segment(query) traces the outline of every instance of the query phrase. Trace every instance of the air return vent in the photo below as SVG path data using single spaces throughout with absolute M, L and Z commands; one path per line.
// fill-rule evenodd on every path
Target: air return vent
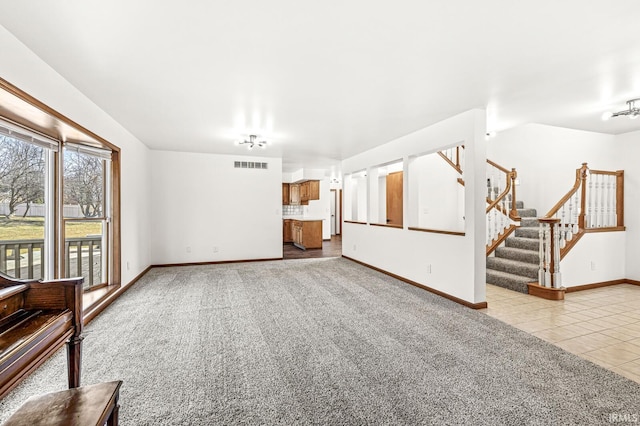
M 234 168 L 253 169 L 268 169 L 268 163 L 264 162 L 256 162 L 238 161 L 234 161 Z

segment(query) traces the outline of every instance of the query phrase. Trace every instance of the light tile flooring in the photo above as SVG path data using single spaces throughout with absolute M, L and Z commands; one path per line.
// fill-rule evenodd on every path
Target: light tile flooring
M 625 284 L 565 294 L 565 301 L 550 301 L 487 284 L 487 296 L 488 308 L 480 311 L 516 327 L 639 383 L 640 383 L 640 286 Z

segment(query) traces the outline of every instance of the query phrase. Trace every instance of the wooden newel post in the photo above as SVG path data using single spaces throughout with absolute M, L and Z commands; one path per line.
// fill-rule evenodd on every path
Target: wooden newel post
M 624 171 L 619 169 L 616 173 L 616 213 L 617 217 L 616 224 L 617 227 L 624 227 Z
M 558 218 L 539 218 L 538 221 L 547 226 L 549 234 L 545 233 L 545 249 L 543 253 L 544 275 L 544 283 L 539 284 L 546 287 L 557 288 L 561 287 L 560 262 L 560 250 L 557 231 L 558 225 L 561 220 Z
M 580 214 L 578 218 L 578 225 L 580 230 L 585 229 L 586 201 L 587 181 L 587 174 L 588 168 L 587 163 L 582 163 L 582 167 L 577 170 L 577 176 L 581 181 L 581 187 Z
M 456 162 L 455 164 L 457 169 L 459 170 L 460 168 L 460 147 L 458 146 L 456 146 Z
M 510 174 L 511 184 L 511 208 L 510 215 L 511 219 L 516 220 L 520 220 L 517 210 L 516 203 L 516 186 L 517 172 L 515 168 L 513 168 Z

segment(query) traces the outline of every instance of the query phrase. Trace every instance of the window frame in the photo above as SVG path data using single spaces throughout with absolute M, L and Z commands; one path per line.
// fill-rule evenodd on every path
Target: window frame
M 53 237 L 53 278 L 60 278 L 64 276 L 64 236 L 63 193 L 63 159 L 63 145 L 68 143 L 84 147 L 89 150 L 110 150 L 110 171 L 111 187 L 108 195 L 111 203 L 109 213 L 105 212 L 110 232 L 109 250 L 110 254 L 110 262 L 108 274 L 109 280 L 106 285 L 121 286 L 121 237 L 120 226 L 121 222 L 120 193 L 120 148 L 89 130 L 3 79 L 0 77 L 0 118 L 24 129 L 28 132 L 41 135 L 59 141 L 58 152 L 53 153 L 51 202 L 53 206 L 52 219 L 50 232 Z

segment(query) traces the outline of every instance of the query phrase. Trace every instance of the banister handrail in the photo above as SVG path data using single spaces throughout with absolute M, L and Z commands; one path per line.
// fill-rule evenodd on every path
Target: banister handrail
M 579 239 L 587 232 L 614 231 L 624 230 L 624 199 L 623 195 L 624 183 L 624 171 L 606 171 L 589 169 L 588 165 L 585 161 L 576 171 L 575 181 L 572 188 L 556 203 L 542 219 L 555 219 L 560 215 L 558 228 L 559 240 L 559 258 L 562 259 L 576 244 Z
M 509 170 L 488 159 L 486 159 L 487 163 L 488 163 L 493 166 L 507 174 L 509 173 Z
M 502 193 L 498 195 L 495 200 L 491 200 L 488 196 L 487 199 L 489 206 L 485 209 L 487 214 L 491 209 L 496 208 L 504 214 L 509 216 L 512 220 L 518 221 L 521 220 L 517 212 L 516 203 L 516 194 L 515 181 L 517 178 L 517 173 L 515 167 L 510 171 L 487 159 L 488 163 L 502 171 L 506 174 L 506 183 L 505 188 Z M 499 204 L 510 192 L 512 196 L 511 201 L 511 209 L 507 212 L 502 209 Z
M 459 151 L 460 150 L 456 149 L 456 162 L 454 163 L 446 154 L 441 151 L 436 152 L 461 175 L 463 172 L 460 163 Z
M 587 163 L 582 163 L 582 167 L 576 170 L 576 179 L 574 185 L 570 191 L 561 198 L 559 202 L 554 205 L 544 217 L 549 218 L 553 217 L 559 210 L 577 191 L 581 186 L 581 185 L 586 178 L 586 173 L 588 169 Z M 584 190 L 586 190 L 586 186 L 582 185 Z M 582 197 L 583 203 L 585 197 Z
M 517 173 L 515 167 L 510 170 L 486 158 L 488 166 L 487 173 L 488 193 L 486 199 L 488 205 L 486 209 L 487 236 L 486 252 L 488 256 L 499 245 L 516 229 L 517 225 L 512 223 L 521 221 L 517 210 L 516 189 Z M 464 150 L 464 145 L 455 146 L 455 150 L 451 148 L 437 152 L 444 160 L 460 174 L 463 175 L 463 168 L 461 160 L 461 149 Z M 500 183 L 494 187 L 494 178 L 502 179 L 502 173 L 506 182 L 503 188 Z M 463 178 L 457 178 L 458 183 L 465 185 Z M 494 194 L 499 190 L 503 191 L 499 194 Z M 506 204 L 510 202 L 510 207 Z

